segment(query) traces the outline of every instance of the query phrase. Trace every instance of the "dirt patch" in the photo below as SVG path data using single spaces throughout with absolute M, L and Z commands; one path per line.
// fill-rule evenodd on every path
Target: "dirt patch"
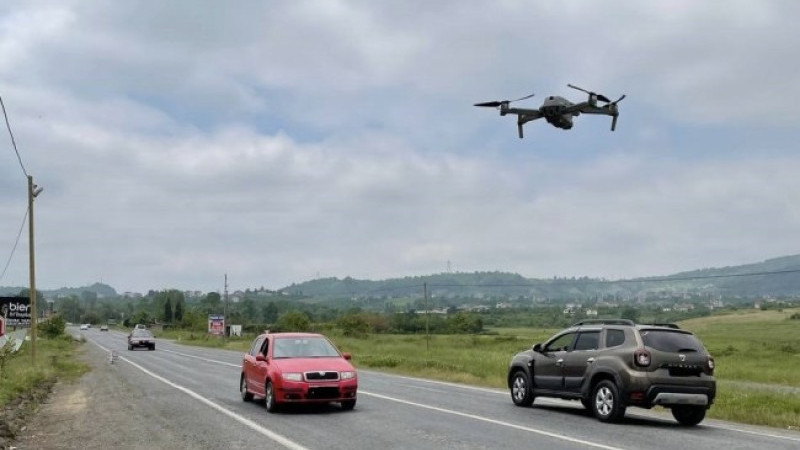
M 38 386 L 33 390 L 21 395 L 7 404 L 0 412 L 0 448 L 5 449 L 11 447 L 11 443 L 22 433 L 26 431 L 28 427 L 28 423 L 35 414 L 40 406 L 49 396 L 55 382 L 51 381 Z

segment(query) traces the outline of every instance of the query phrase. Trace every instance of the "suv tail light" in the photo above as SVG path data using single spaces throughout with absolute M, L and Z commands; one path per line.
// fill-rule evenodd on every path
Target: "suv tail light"
M 708 357 L 708 364 L 709 374 L 712 376 L 715 368 L 715 363 L 714 359 L 710 354 Z
M 651 356 L 649 351 L 645 349 L 637 349 L 634 353 L 634 362 L 636 366 L 643 367 L 648 367 L 651 362 Z

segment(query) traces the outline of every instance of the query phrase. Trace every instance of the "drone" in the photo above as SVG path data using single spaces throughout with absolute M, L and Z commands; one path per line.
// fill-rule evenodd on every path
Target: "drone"
M 571 129 L 573 125 L 573 117 L 583 114 L 598 114 L 612 116 L 611 131 L 614 131 L 619 113 L 617 104 L 627 96 L 625 94 L 613 102 L 607 97 L 570 84 L 568 87 L 587 93 L 589 97 L 586 102 L 574 103 L 560 96 L 548 96 L 538 109 L 517 108 L 509 107 L 511 103 L 530 98 L 535 94 L 528 95 L 515 100 L 492 101 L 473 104 L 478 107 L 491 107 L 498 108 L 502 117 L 508 114 L 514 114 L 518 117 L 517 122 L 519 137 L 523 139 L 523 125 L 527 122 L 542 118 L 555 127 L 567 130 Z M 603 106 L 598 106 L 598 102 L 604 102 Z

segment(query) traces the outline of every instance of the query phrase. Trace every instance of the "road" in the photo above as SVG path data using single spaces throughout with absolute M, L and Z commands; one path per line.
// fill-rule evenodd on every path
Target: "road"
M 472 387 L 360 370 L 358 403 L 354 411 L 341 411 L 337 405 L 292 408 L 277 414 L 268 414 L 261 403 L 244 403 L 237 390 L 242 352 L 184 346 L 171 341 L 159 340 L 155 351 L 139 350 L 128 352 L 124 333 L 91 329 L 81 332 L 97 352 L 118 354 L 111 373 L 123 388 L 132 391 L 139 404 L 114 406 L 139 412 L 133 419 L 138 424 L 153 422 L 149 427 L 156 437 L 160 429 L 179 437 L 178 448 L 400 449 L 518 449 L 545 448 L 549 450 L 594 448 L 599 449 L 795 449 L 800 448 L 800 432 L 749 426 L 707 419 L 695 428 L 679 427 L 668 412 L 630 408 L 623 424 L 604 424 L 591 417 L 578 403 L 551 399 L 537 399 L 532 408 L 519 408 L 512 404 L 507 391 Z M 171 445 L 155 441 L 155 446 Z

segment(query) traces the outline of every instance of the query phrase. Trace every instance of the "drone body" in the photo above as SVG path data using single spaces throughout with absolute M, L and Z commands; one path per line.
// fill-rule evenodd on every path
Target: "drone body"
M 531 109 L 510 107 L 510 103 L 532 97 L 533 94 L 514 100 L 495 101 L 478 103 L 473 106 L 486 107 L 495 107 L 499 109 L 501 117 L 510 114 L 517 115 L 517 121 L 519 137 L 523 138 L 523 125 L 527 122 L 542 118 L 555 127 L 567 130 L 571 129 L 573 125 L 573 118 L 582 114 L 594 114 L 607 115 L 612 117 L 611 131 L 614 131 L 619 113 L 617 104 L 627 96 L 623 95 L 613 102 L 603 95 L 594 93 L 572 85 L 568 83 L 569 87 L 585 92 L 590 96 L 586 102 L 574 103 L 560 96 L 548 96 L 538 109 Z M 598 107 L 598 101 L 606 103 Z

